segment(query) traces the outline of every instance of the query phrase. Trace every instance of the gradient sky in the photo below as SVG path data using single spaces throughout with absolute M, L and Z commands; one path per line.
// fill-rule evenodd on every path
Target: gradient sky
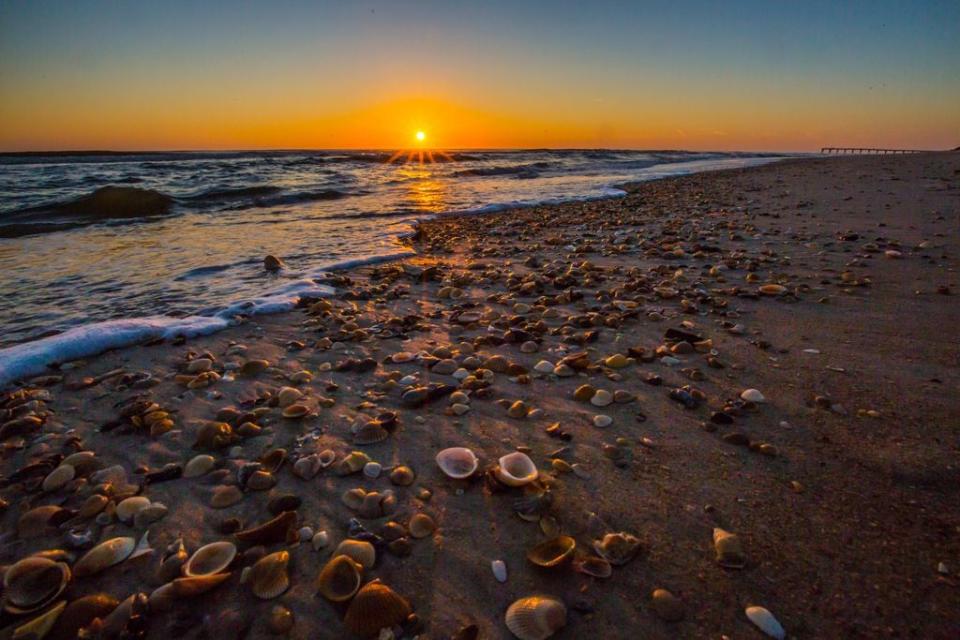
M 448 148 L 589 147 L 775 150 L 812 150 L 828 144 L 942 149 L 960 145 L 960 1 L 689 1 L 463 1 L 269 2 L 181 1 L 0 0 L 0 150 L 119 149 L 393 148 L 412 147 L 417 129 L 426 131 L 429 145 Z

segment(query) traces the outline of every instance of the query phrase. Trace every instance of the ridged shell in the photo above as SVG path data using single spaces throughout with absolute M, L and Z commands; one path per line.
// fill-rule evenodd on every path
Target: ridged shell
M 12 636 L 13 640 L 43 640 L 50 631 L 67 604 L 65 600 L 58 603 L 53 607 L 30 621 L 16 628 Z
M 361 565 L 365 569 L 369 569 L 373 567 L 376 561 L 376 549 L 370 542 L 352 539 L 346 539 L 341 542 L 334 551 L 333 556 L 345 555 Z
M 101 543 L 85 554 L 74 566 L 74 574 L 78 577 L 93 575 L 102 571 L 127 559 L 133 552 L 136 546 L 136 540 L 131 537 L 116 537 Z
M 350 603 L 344 619 L 346 627 L 353 633 L 362 638 L 368 638 L 376 636 L 382 628 L 391 628 L 406 621 L 407 617 L 412 613 L 412 609 L 408 601 L 378 580 L 374 580 L 363 587 L 356 595 Z
M 332 602 L 345 602 L 356 594 L 362 581 L 362 566 L 346 555 L 339 555 L 333 557 L 323 568 L 318 575 L 316 582 L 316 586 L 319 593 Z
M 271 599 L 279 596 L 289 588 L 290 583 L 287 568 L 290 557 L 288 551 L 278 551 L 262 558 L 252 566 L 249 579 L 252 591 L 259 599 Z
M 240 531 L 235 534 L 238 541 L 248 544 L 259 544 L 266 545 L 284 542 L 290 529 L 294 526 L 297 517 L 295 511 L 287 511 L 279 515 L 263 524 L 253 528 Z
M 116 506 L 116 515 L 121 521 L 128 524 L 132 522 L 137 513 L 150 505 L 150 499 L 144 496 L 133 496 L 123 500 Z
M 526 454 L 518 451 L 506 455 L 500 458 L 498 462 L 499 465 L 495 473 L 497 479 L 504 484 L 510 486 L 522 486 L 530 483 L 537 479 L 539 474 L 535 464 Z
M 566 624 L 567 611 L 565 605 L 557 599 L 545 596 L 529 596 L 515 601 L 508 609 L 505 616 L 506 625 L 513 635 L 520 640 L 546 640 Z
M 594 541 L 594 549 L 598 554 L 612 565 L 617 566 L 625 564 L 634 558 L 640 550 L 641 546 L 641 542 L 635 537 L 627 533 L 622 532 L 606 534 L 601 540 Z
M 215 457 L 205 454 L 199 454 L 191 459 L 184 468 L 183 475 L 184 478 L 191 478 L 203 476 L 211 470 L 215 464 Z
M 353 435 L 352 439 L 355 444 L 362 445 L 374 444 L 386 440 L 389 436 L 389 432 L 376 422 L 370 422 L 361 425 Z
M 530 562 L 538 566 L 546 568 L 556 567 L 562 564 L 571 557 L 576 547 L 576 541 L 570 536 L 561 535 L 538 544 L 528 551 L 527 557 Z
M 225 570 L 233 561 L 236 556 L 237 550 L 233 543 L 226 541 L 217 541 L 199 548 L 190 558 L 183 567 L 183 575 L 188 576 L 195 576 L 216 574 Z
M 408 529 L 412 537 L 417 539 L 424 538 L 431 535 L 436 529 L 436 523 L 429 515 L 422 513 L 418 513 L 411 518 L 408 524 Z
M 38 610 L 57 597 L 66 587 L 72 575 L 68 564 L 37 556 L 30 556 L 19 561 L 10 566 L 5 573 L 3 580 L 6 610 L 17 614 Z
M 464 479 L 474 474 L 478 466 L 478 461 L 476 455 L 469 449 L 461 447 L 453 447 L 442 450 L 436 455 L 436 462 L 445 475 L 451 478 L 458 479 Z
M 744 567 L 746 563 L 746 559 L 739 539 L 737 535 L 724 530 L 720 528 L 715 528 L 713 532 L 713 538 L 716 556 L 716 562 L 721 566 L 727 568 L 740 569 Z
M 75 478 L 76 471 L 73 466 L 65 464 L 61 464 L 46 476 L 42 484 L 43 491 L 48 492 L 52 492 L 61 488 Z
M 60 615 L 47 637 L 47 640 L 75 640 L 78 636 L 78 632 L 92 623 L 95 619 L 104 617 L 114 610 L 119 603 L 117 599 L 107 594 L 100 593 L 85 596 L 71 602 Z

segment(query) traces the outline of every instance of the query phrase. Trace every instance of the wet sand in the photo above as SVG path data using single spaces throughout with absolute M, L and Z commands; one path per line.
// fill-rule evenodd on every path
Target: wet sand
M 121 350 L 63 367 L 4 400 L 4 424 L 33 413 L 42 423 L 3 429 L 2 563 L 9 564 L 39 550 L 60 549 L 70 565 L 95 541 L 149 532 L 154 551 L 70 582 L 55 602 L 103 592 L 121 601 L 137 591 L 152 593 L 161 555 L 180 533 L 190 554 L 203 544 L 226 539 L 241 547 L 230 577 L 203 595 L 176 597 L 168 610 L 145 613 L 146 637 L 270 637 L 271 611 L 279 604 L 292 612 L 291 638 L 352 637 L 342 620 L 345 609 L 316 594 L 316 578 L 356 517 L 368 534 L 395 538 L 418 512 L 431 516 L 437 531 L 418 539 L 377 540 L 377 560 L 363 580 L 379 579 L 408 600 L 417 617 L 398 626 L 396 636 L 447 639 L 473 623 L 482 638 L 510 638 L 503 615 L 513 600 L 537 593 L 555 597 L 567 607 L 566 624 L 552 638 L 762 638 L 743 612 L 750 604 L 766 607 L 792 638 L 954 638 L 960 634 L 960 501 L 957 494 L 960 424 L 958 234 L 960 230 L 960 153 L 911 156 L 811 159 L 634 185 L 625 198 L 425 222 L 413 242 L 418 259 L 331 275 L 342 296 L 279 315 L 258 317 L 213 336 Z M 299 497 L 295 527 L 328 532 L 329 544 L 274 542 L 251 550 L 230 531 L 272 519 L 267 503 L 286 493 Z M 241 579 L 243 565 L 284 548 L 289 552 L 290 587 L 276 599 L 259 599 Z M 541 475 L 528 489 L 506 488 L 483 473 L 517 448 L 529 454 Z M 562 533 L 576 539 L 575 556 L 556 568 L 535 567 L 526 557 L 534 545 Z M 481 459 L 471 480 L 447 479 L 433 459 L 440 449 L 467 446 Z M 112 504 L 136 492 L 167 508 L 155 522 L 117 523 Z M 618 531 L 637 537 L 638 554 L 610 569 L 600 562 L 593 542 Z M 217 468 L 201 477 L 145 480 L 144 472 L 185 466 L 197 454 L 213 455 Z M 44 493 L 43 478 L 78 449 L 96 452 L 65 485 Z M 743 568 L 720 567 L 712 539 L 716 528 L 737 534 L 743 549 Z M 380 478 L 334 472 L 354 449 L 383 465 Z M 330 448 L 338 461 L 308 480 L 294 473 L 295 460 Z M 377 504 L 384 516 L 346 505 L 343 493 L 358 487 L 394 497 Z M 306 417 L 284 418 L 277 398 L 282 387 L 298 388 Z M 233 433 L 203 450 L 194 447 L 206 424 L 226 420 Z M 237 503 L 220 510 L 210 507 L 216 489 L 247 482 Z M 74 514 L 94 492 L 113 498 L 95 519 Z M 683 604 L 681 614 L 654 608 L 650 593 L 665 588 Z M 280 447 L 287 462 L 272 472 L 273 453 L 252 482 L 250 464 Z M 41 504 L 63 507 L 31 514 L 51 526 L 31 531 L 19 518 Z M 407 465 L 417 477 L 408 487 L 387 478 L 396 465 Z M 359 427 L 390 433 L 381 443 L 355 444 Z M 596 407 L 586 386 L 609 392 L 614 402 Z M 489 563 L 499 559 L 508 567 L 506 583 L 496 581 Z M 241 376 L 243 363 L 263 359 L 265 368 Z M 2 624 L 9 629 L 31 618 L 4 614 Z M 542 372 L 566 358 L 570 375 Z M 748 388 L 762 392 L 760 404 L 740 399 Z M 71 634 L 62 619 L 49 637 Z M 127 475 L 94 474 L 118 464 Z M 471 376 L 460 382 L 451 372 L 463 366 Z

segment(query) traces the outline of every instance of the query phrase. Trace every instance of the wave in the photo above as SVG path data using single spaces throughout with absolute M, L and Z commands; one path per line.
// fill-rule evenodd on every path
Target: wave
M 203 203 L 237 199 L 240 198 L 255 198 L 269 195 L 281 192 L 282 188 L 270 185 L 254 185 L 256 186 L 238 187 L 216 188 L 185 196 L 181 196 L 177 199 L 184 202 L 198 202 Z
M 520 177 L 537 177 L 539 174 L 539 170 L 550 168 L 554 164 L 543 161 L 513 165 L 498 165 L 466 169 L 454 171 L 451 175 L 458 177 L 485 177 L 509 175 L 514 175 Z

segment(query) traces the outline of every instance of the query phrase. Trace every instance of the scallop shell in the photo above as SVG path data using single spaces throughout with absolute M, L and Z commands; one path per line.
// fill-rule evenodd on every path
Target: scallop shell
M 376 561 L 376 552 L 375 548 L 370 542 L 352 539 L 346 539 L 339 544 L 333 553 L 333 557 L 344 555 L 350 558 L 361 565 L 364 569 L 368 569 L 372 568 Z
M 280 551 L 269 554 L 257 561 L 252 567 L 249 578 L 251 589 L 255 596 L 261 599 L 271 599 L 279 596 L 289 588 L 290 583 L 287 571 L 290 556 L 288 551 Z
M 346 555 L 336 555 L 328 562 L 320 572 L 316 581 L 317 590 L 327 599 L 333 602 L 344 602 L 356 595 L 362 580 L 362 566 Z
M 47 611 L 26 623 L 16 628 L 12 636 L 13 640 L 43 640 L 50 631 L 67 604 L 64 599 Z
M 454 447 L 441 450 L 436 457 L 436 462 L 445 475 L 451 478 L 458 479 L 463 479 L 469 477 L 474 474 L 479 464 L 476 455 L 469 449 L 461 447 Z
M 525 485 L 530 483 L 537 479 L 539 474 L 535 464 L 527 455 L 518 451 L 506 455 L 500 458 L 498 462 L 499 465 L 495 472 L 496 478 L 505 485 L 517 487 Z
M 66 563 L 56 562 L 52 559 L 38 556 L 30 556 L 15 563 L 6 570 L 3 579 L 5 599 L 5 609 L 11 613 L 20 614 L 40 609 L 54 599 L 65 589 L 71 578 L 71 571 Z
M 235 534 L 238 541 L 249 544 L 260 544 L 264 545 L 280 543 L 286 540 L 288 532 L 294 525 L 296 521 L 296 513 L 292 511 L 286 511 L 267 522 L 256 527 L 240 531 Z
M 786 633 L 779 621 L 773 615 L 770 611 L 763 607 L 759 606 L 750 606 L 745 609 L 745 613 L 749 620 L 763 632 L 768 636 L 777 640 L 785 640 Z
M 191 478 L 203 476 L 211 470 L 214 466 L 216 461 L 212 456 L 205 454 L 201 454 L 194 457 L 188 462 L 184 468 L 183 475 L 184 478 Z
M 363 638 L 369 638 L 375 636 L 384 628 L 391 628 L 406 621 L 407 617 L 412 613 L 412 609 L 408 601 L 378 580 L 374 580 L 363 587 L 351 601 L 344 618 L 345 625 L 352 633 Z
M 85 596 L 71 602 L 62 612 L 45 640 L 73 640 L 79 637 L 80 630 L 87 627 L 96 619 L 105 617 L 116 608 L 119 603 L 117 599 L 107 594 L 100 593 Z
M 189 559 L 183 567 L 183 575 L 188 576 L 195 576 L 215 574 L 224 571 L 233 561 L 236 556 L 237 550 L 233 543 L 226 541 L 217 541 L 199 548 Z
M 76 474 L 76 470 L 73 466 L 65 464 L 61 464 L 47 475 L 43 481 L 42 486 L 43 491 L 48 492 L 53 492 L 63 487 L 72 480 L 73 480 Z
M 374 444 L 386 440 L 389 436 L 389 432 L 376 422 L 367 422 L 359 427 L 353 435 L 352 439 L 355 444 L 362 445 Z
M 422 513 L 416 513 L 410 520 L 408 524 L 408 529 L 412 537 L 417 539 L 424 538 L 431 535 L 436 529 L 436 523 L 429 515 Z
M 101 543 L 85 554 L 74 566 L 74 572 L 77 577 L 82 577 L 96 574 L 127 559 L 133 552 L 136 546 L 136 540 L 131 537 L 116 537 Z
M 713 538 L 716 555 L 716 560 L 719 565 L 727 568 L 740 569 L 744 567 L 746 563 L 746 558 L 738 536 L 720 528 L 715 528 L 713 532 Z
M 144 496 L 133 496 L 123 500 L 116 506 L 116 516 L 123 522 L 129 524 L 133 522 L 134 518 L 138 512 L 146 508 L 150 505 L 150 499 Z
M 566 624 L 567 611 L 565 605 L 559 600 L 546 596 L 529 596 L 518 600 L 511 604 L 506 613 L 505 618 L 506 625 L 513 635 L 520 640 L 546 640 Z
M 576 542 L 571 536 L 561 535 L 540 543 L 535 546 L 527 553 L 527 557 L 530 562 L 538 566 L 546 568 L 556 567 L 562 564 L 571 557 L 576 547 Z
M 611 564 L 617 566 L 625 564 L 634 558 L 640 550 L 641 546 L 641 542 L 635 537 L 625 532 L 607 534 L 600 540 L 596 540 L 593 545 L 595 550 L 600 556 Z

